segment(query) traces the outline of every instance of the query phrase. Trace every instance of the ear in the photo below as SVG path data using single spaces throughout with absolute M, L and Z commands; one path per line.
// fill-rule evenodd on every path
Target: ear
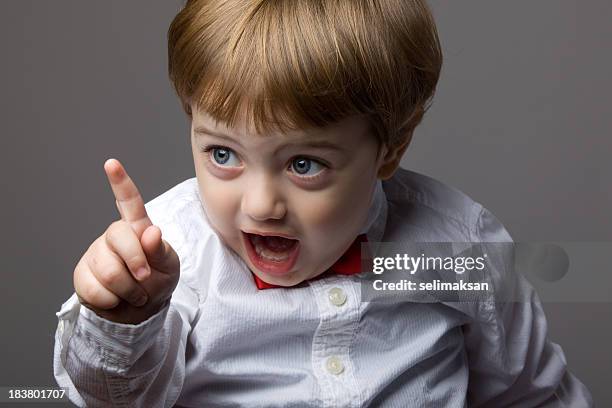
M 379 168 L 377 177 L 383 180 L 391 178 L 399 166 L 402 157 L 411 141 L 412 137 L 412 131 L 410 133 L 404 142 L 400 143 L 398 146 L 391 148 L 384 146 L 385 153 Z

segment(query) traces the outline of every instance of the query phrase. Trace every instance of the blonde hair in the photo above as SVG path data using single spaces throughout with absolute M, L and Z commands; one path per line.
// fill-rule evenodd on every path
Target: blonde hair
M 170 79 L 187 115 L 191 116 L 191 105 L 206 112 L 214 119 L 233 126 L 238 113 L 244 108 L 259 134 L 276 128 L 282 130 L 324 126 L 354 115 L 366 115 L 378 140 L 392 147 L 409 138 L 429 107 L 438 81 L 442 64 L 442 53 L 433 17 L 424 0 L 189 0 L 171 23 L 168 33 L 168 58 Z

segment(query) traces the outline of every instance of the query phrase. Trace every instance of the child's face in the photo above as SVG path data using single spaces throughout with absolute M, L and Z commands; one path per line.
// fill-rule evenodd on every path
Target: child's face
M 214 120 L 205 113 L 193 110 L 191 137 L 195 169 L 202 201 L 211 224 L 225 243 L 237 253 L 258 277 L 269 283 L 284 286 L 291 286 L 323 273 L 345 252 L 359 233 L 366 219 L 375 185 L 379 163 L 377 156 L 378 142 L 363 118 L 352 117 L 330 127 L 281 134 L 277 133 L 258 135 L 241 120 L 235 128 L 228 128 L 221 124 L 217 127 Z M 268 248 L 259 257 L 246 232 L 285 235 L 299 241 L 288 250 L 275 252 Z M 327 142 L 338 148 L 308 146 L 306 142 Z M 262 243 L 258 245 L 261 253 Z

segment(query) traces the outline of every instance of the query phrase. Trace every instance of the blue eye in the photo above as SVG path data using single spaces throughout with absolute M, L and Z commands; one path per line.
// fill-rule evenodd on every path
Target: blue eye
M 220 165 L 224 165 L 228 163 L 233 155 L 235 158 L 235 153 L 230 149 L 225 147 L 215 146 L 209 146 L 204 149 L 205 152 L 212 152 L 212 154 L 209 153 L 212 158 L 216 164 Z M 237 163 L 233 164 L 230 163 L 229 167 L 233 166 L 237 166 L 241 163 L 236 159 Z
M 291 164 L 291 170 L 300 175 L 313 176 L 321 172 L 321 170 L 326 166 L 314 160 L 304 157 L 300 157 L 293 160 Z M 309 174 L 308 173 L 312 168 L 317 169 L 317 166 L 319 169 L 313 173 Z

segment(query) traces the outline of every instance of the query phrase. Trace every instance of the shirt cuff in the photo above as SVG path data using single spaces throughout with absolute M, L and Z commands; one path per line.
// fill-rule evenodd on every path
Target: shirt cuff
M 69 326 L 75 327 L 73 335 L 78 337 L 100 350 L 104 359 L 121 370 L 131 367 L 151 345 L 162 328 L 169 309 L 170 299 L 167 300 L 161 310 L 144 321 L 136 325 L 132 324 L 117 323 L 98 316 L 94 311 L 80 304 L 75 293 L 67 302 L 63 304 L 61 309 L 57 314 L 60 321 L 60 328 L 65 330 Z

